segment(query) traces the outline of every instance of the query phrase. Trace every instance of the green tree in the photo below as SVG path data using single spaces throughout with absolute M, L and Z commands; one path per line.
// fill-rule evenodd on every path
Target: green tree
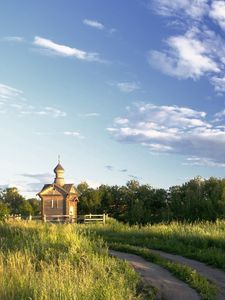
M 41 201 L 35 198 L 32 198 L 27 200 L 28 201 L 32 208 L 32 215 L 37 216 L 40 214 L 41 210 Z
M 87 191 L 89 187 L 89 186 L 87 182 L 81 182 L 81 183 L 77 185 L 77 189 L 80 197 L 85 191 Z
M 26 200 L 20 205 L 19 210 L 20 214 L 25 217 L 26 217 L 33 214 L 33 210 L 31 204 L 30 205 L 29 201 Z
M 4 220 L 5 218 L 5 216 L 9 215 L 10 212 L 9 209 L 5 203 L 0 202 L 0 220 Z
M 20 207 L 23 203 L 25 200 L 25 198 L 21 195 L 19 193 L 17 188 L 13 187 L 11 188 L 7 188 L 0 193 L 0 198 L 2 201 L 4 203 L 9 207 L 10 211 L 10 213 L 15 214 L 19 214 L 20 212 Z
M 100 200 L 99 193 L 98 189 L 89 188 L 86 184 L 82 183 L 82 186 L 80 183 L 77 188 L 79 192 L 79 197 L 78 208 L 79 214 L 85 214 L 94 213 L 98 212 L 100 204 Z

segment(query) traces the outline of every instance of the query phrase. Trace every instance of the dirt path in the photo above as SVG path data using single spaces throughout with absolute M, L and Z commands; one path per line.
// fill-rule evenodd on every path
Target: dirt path
M 225 272 L 207 265 L 201 262 L 190 259 L 177 255 L 166 253 L 162 251 L 149 249 L 151 250 L 151 252 L 158 254 L 162 257 L 171 260 L 171 261 L 180 263 L 191 267 L 197 271 L 200 274 L 207 278 L 218 286 L 219 290 L 218 300 L 224 300 L 225 298 Z
M 174 300 L 199 300 L 200 297 L 195 290 L 191 288 L 185 283 L 179 280 L 173 276 L 168 271 L 157 265 L 149 262 L 145 260 L 139 256 L 135 255 L 112 250 L 108 251 L 111 255 L 128 261 L 141 276 L 143 281 L 147 284 L 155 287 L 159 292 L 159 299 Z

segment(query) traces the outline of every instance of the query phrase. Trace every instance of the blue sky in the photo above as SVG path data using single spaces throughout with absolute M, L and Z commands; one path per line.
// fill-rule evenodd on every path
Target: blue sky
M 22 0 L 18 3 L 10 0 L 0 2 L 0 107 L 1 163 L 0 186 L 17 186 L 24 195 L 31 196 L 35 195 L 44 183 L 53 181 L 53 169 L 57 162 L 58 153 L 66 172 L 66 180 L 77 184 L 82 181 L 87 181 L 92 187 L 102 183 L 121 185 L 132 179 L 158 187 L 166 188 L 172 185 L 180 184 L 198 175 L 207 178 L 211 176 L 223 177 L 225 172 L 225 109 L 224 105 L 225 85 L 225 1 L 209 0 L 125 0 L 121 1 L 87 0 L 68 0 L 28 1 Z

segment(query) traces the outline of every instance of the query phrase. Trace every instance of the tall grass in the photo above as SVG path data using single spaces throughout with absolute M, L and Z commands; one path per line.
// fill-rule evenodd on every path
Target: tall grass
M 127 244 L 161 250 L 182 255 L 202 261 L 225 270 L 225 221 L 210 222 L 183 223 L 174 222 L 169 224 L 161 224 L 141 226 L 136 225 L 130 226 L 118 222 L 111 219 L 105 227 L 95 226 L 91 229 L 103 237 L 105 241 L 118 243 Z
M 14 223 L 10 223 L 0 224 L 0 300 L 6 300 L 15 299 L 52 300 L 56 299 L 63 300 L 82 299 L 86 300 L 101 299 L 119 300 L 128 299 L 142 299 L 142 296 L 137 296 L 137 289 L 140 283 L 140 280 L 136 273 L 125 262 L 117 260 L 108 256 L 107 248 L 102 240 L 90 234 L 80 226 L 72 225 L 59 225 L 18 222 Z

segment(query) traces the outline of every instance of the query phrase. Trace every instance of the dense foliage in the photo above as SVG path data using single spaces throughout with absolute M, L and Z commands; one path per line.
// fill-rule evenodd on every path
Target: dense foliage
M 22 216 L 37 215 L 40 213 L 40 201 L 34 198 L 26 200 L 22 195 L 20 195 L 17 189 L 17 188 L 12 187 L 14 188 L 7 188 L 3 190 L 0 190 L 0 220 L 9 214 L 21 214 Z
M 215 221 L 216 219 L 225 217 L 225 179 L 210 178 L 206 180 L 197 177 L 180 186 L 173 186 L 167 190 L 163 189 L 156 189 L 147 184 L 142 185 L 137 181 L 133 180 L 128 182 L 125 186 L 114 186 L 102 185 L 95 189 L 89 187 L 86 183 L 82 183 L 77 186 L 79 193 L 79 213 L 100 213 L 105 212 L 116 219 L 133 224 L 137 223 L 142 224 L 176 220 L 181 221 L 189 221 L 206 220 Z

